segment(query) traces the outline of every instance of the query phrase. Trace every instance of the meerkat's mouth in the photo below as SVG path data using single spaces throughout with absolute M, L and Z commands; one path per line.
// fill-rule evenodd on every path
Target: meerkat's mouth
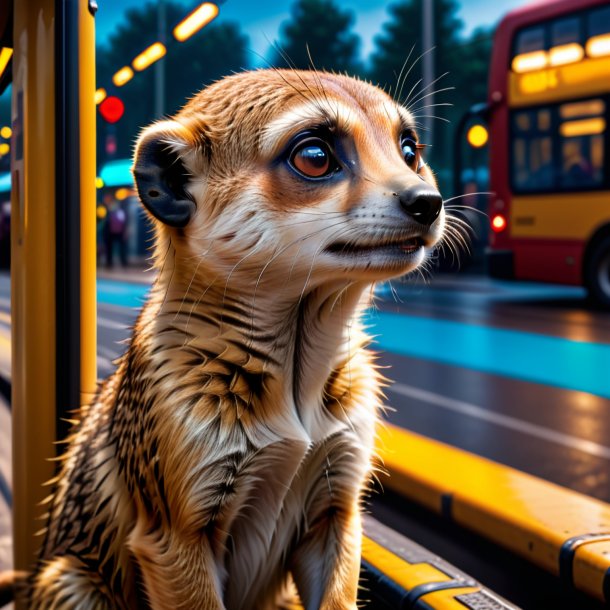
M 425 246 L 425 242 L 420 236 L 405 239 L 373 244 L 360 244 L 352 242 L 335 242 L 327 247 L 326 251 L 337 255 L 358 256 L 362 256 L 375 253 L 399 254 L 408 255 L 416 253 Z

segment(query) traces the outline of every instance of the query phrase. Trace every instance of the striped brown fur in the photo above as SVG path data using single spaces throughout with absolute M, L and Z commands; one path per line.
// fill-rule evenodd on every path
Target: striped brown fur
M 136 176 L 147 144 L 161 141 L 182 167 L 186 190 L 196 209 L 185 226 L 176 228 L 155 220 L 157 279 L 136 323 L 128 349 L 75 426 L 50 500 L 50 515 L 40 559 L 32 575 L 28 601 L 31 608 L 263 609 L 279 608 L 298 600 L 307 610 L 357 608 L 362 499 L 371 475 L 375 431 L 380 405 L 380 379 L 358 317 L 369 302 L 373 284 L 420 267 L 443 233 L 444 211 L 430 227 L 416 224 L 400 208 L 396 193 L 425 181 L 435 189 L 433 174 L 423 162 L 415 169 L 406 164 L 398 141 L 403 130 L 415 131 L 412 117 L 378 87 L 344 76 L 323 73 L 267 70 L 239 74 L 219 81 L 195 96 L 175 118 L 152 125 L 141 136 L 135 158 Z M 343 164 L 333 177 L 315 181 L 300 176 L 286 160 L 286 145 L 304 129 L 326 129 Z M 417 253 L 407 255 L 407 242 L 416 238 L 422 243 Z

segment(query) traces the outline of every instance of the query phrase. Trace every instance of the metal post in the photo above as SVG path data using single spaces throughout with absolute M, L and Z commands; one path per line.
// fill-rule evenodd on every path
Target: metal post
M 165 58 L 162 58 L 156 62 L 155 69 L 155 116 L 160 119 L 165 111 Z M 158 40 L 164 45 L 166 45 L 166 7 L 165 0 L 159 0 L 158 5 L 157 16 Z
M 95 213 L 95 190 L 94 19 L 87 0 L 21 0 L 15 3 L 13 95 L 12 116 L 15 143 L 12 161 L 11 274 L 13 459 L 15 568 L 30 569 L 42 539 L 34 536 L 41 526 L 40 517 L 44 510 L 39 504 L 49 492 L 41 485 L 53 476 L 54 466 L 49 460 L 62 448 L 52 444 L 67 431 L 67 419 L 96 391 Z
M 425 99 L 425 105 L 430 105 L 434 104 L 434 93 L 431 87 L 434 80 L 434 46 L 435 42 L 434 37 L 434 0 L 423 0 L 422 29 L 422 42 L 423 46 L 422 69 L 422 88 L 423 94 L 427 96 Z M 434 123 L 430 115 L 422 118 L 426 141 L 433 145 L 434 129 Z M 426 112 L 426 116 L 434 113 Z

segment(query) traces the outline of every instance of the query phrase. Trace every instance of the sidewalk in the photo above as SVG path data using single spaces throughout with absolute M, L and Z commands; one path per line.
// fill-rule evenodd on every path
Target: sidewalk
M 143 284 L 148 285 L 152 283 L 156 275 L 156 273 L 146 261 L 137 261 L 125 268 L 119 266 L 109 269 L 103 266 L 98 266 L 97 271 L 97 278 L 105 280 Z
M 11 456 L 12 450 L 11 421 L 11 414 L 10 407 L 0 395 L 0 572 L 10 569 L 13 564 L 12 541 L 12 515 L 11 510 L 12 500 L 11 496 L 12 482 Z

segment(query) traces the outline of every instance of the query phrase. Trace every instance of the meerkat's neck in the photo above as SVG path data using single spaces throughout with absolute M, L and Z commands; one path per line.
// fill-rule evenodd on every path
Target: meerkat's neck
M 211 361 L 216 360 L 244 369 L 244 375 L 265 375 L 264 391 L 275 396 L 260 398 L 292 402 L 305 428 L 309 428 L 308 420 L 316 415 L 309 412 L 309 405 L 320 404 L 325 385 L 333 370 L 343 367 L 365 340 L 357 321 L 363 301 L 370 291 L 370 283 L 329 282 L 292 299 L 278 290 L 272 293 L 263 288 L 255 291 L 250 287 L 239 288 L 221 280 L 172 277 L 159 284 L 170 287 L 165 294 L 159 291 L 153 298 L 151 303 L 156 312 L 148 317 L 152 325 L 158 329 L 173 328 L 176 335 L 182 334 L 181 342 L 183 349 L 201 349 Z M 176 336 L 168 344 L 168 349 L 176 349 Z

